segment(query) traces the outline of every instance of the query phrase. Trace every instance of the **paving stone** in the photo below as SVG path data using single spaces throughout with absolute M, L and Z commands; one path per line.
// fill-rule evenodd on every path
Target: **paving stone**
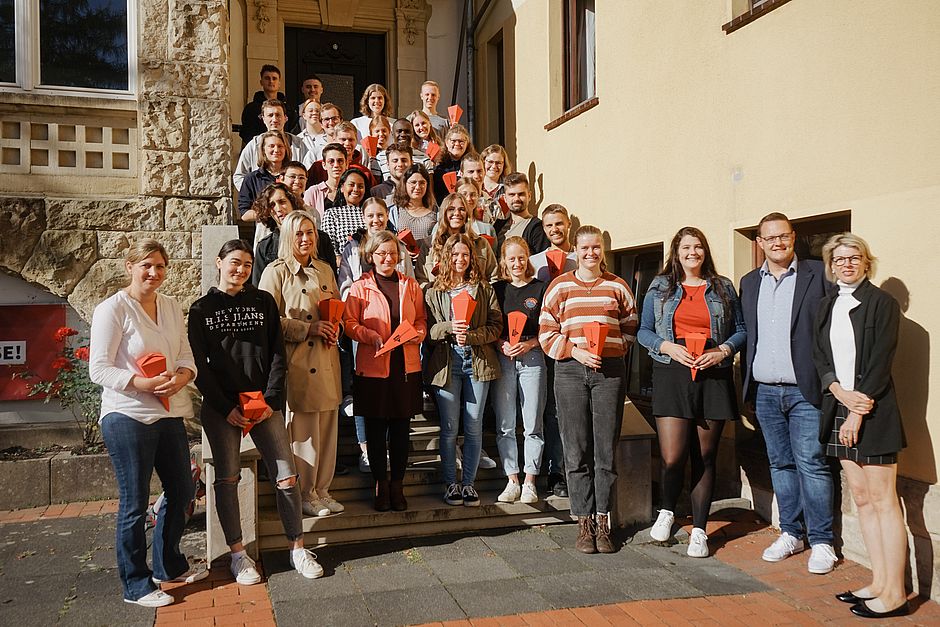
M 437 578 L 445 584 L 452 584 L 517 578 L 521 576 L 500 556 L 493 555 L 488 557 L 470 557 L 453 560 L 435 560 L 425 562 Z
M 284 601 L 274 604 L 275 619 L 278 627 L 308 627 L 312 625 L 336 627 L 360 627 L 364 625 L 373 625 L 375 622 L 361 595 L 350 595 L 343 597 L 319 598 L 314 594 L 307 594 L 300 598 Z
M 615 554 L 584 554 L 572 548 L 565 548 L 564 552 L 589 569 L 599 571 L 611 571 L 640 568 L 661 568 L 661 563 L 635 550 L 628 545 L 619 549 Z
M 619 583 L 619 578 L 611 576 L 607 573 L 586 571 L 572 574 L 560 574 L 525 578 L 527 585 L 538 594 L 549 600 L 555 608 L 565 608 L 622 602 L 630 598 Z
M 543 596 L 527 585 L 523 579 L 516 580 L 485 581 L 456 585 L 447 585 L 447 589 L 468 617 L 480 617 L 510 615 L 520 613 L 542 611 L 553 609 L 552 604 Z
M 367 596 L 371 593 L 379 591 L 404 590 L 411 588 L 424 588 L 439 585 L 439 581 L 425 564 L 392 564 L 394 565 L 373 566 L 357 568 L 349 571 L 355 583 Z
M 148 627 L 154 623 L 155 610 L 125 603 L 117 570 L 83 571 L 78 577 L 73 594 L 75 598 L 67 603 L 67 608 L 63 608 L 58 625 L 73 625 L 83 627 L 89 625 L 112 625 Z
M 365 601 L 370 610 L 376 625 L 382 626 L 401 625 L 464 619 L 466 615 L 444 586 L 436 586 L 431 588 L 376 592 L 365 595 Z M 325 625 L 329 622 L 318 623 Z
M 578 528 L 576 524 L 560 524 L 547 526 L 544 530 L 557 544 L 563 548 L 574 548 L 578 534 Z
M 357 590 L 355 583 L 346 568 L 324 568 L 324 577 L 314 580 L 305 579 L 290 566 L 287 551 L 272 551 L 261 554 L 264 571 L 267 575 L 268 590 L 273 603 L 309 597 L 313 595 L 319 598 L 326 598 L 346 596 Z
M 498 554 L 521 576 L 528 577 L 579 572 L 589 570 L 589 566 L 573 558 L 567 551 L 560 549 L 553 550 L 510 550 L 502 551 Z
M 548 535 L 539 530 L 526 528 L 521 530 L 509 531 L 496 530 L 483 532 L 481 536 L 484 542 L 494 551 L 531 549 L 532 550 L 541 550 L 562 548 Z
M 621 571 L 613 578 L 628 597 L 634 600 L 679 598 L 703 596 L 702 591 L 676 574 L 674 569 L 669 570 L 662 568 L 657 569 L 638 569 Z
M 459 559 L 469 557 L 481 557 L 495 553 L 484 541 L 484 539 L 476 535 L 445 535 L 416 539 L 412 541 L 413 547 L 421 558 L 430 561 Z
M 413 545 L 409 540 L 390 540 L 376 543 L 364 543 L 338 547 L 327 547 L 321 551 L 322 557 L 321 564 L 334 563 L 337 567 L 341 565 L 349 569 L 411 563 L 407 554 Z
M 58 574 L 27 577 L 9 574 L 7 565 L 3 564 L 4 573 L 0 578 L 0 625 L 51 625 L 55 623 L 76 578 L 74 574 Z

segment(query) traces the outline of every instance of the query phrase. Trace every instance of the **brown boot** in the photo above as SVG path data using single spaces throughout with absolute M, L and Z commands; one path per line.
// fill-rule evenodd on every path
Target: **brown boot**
M 615 548 L 610 536 L 609 515 L 601 514 L 597 514 L 596 519 L 596 548 L 599 553 L 615 553 Z
M 589 516 L 578 516 L 578 529 L 579 533 L 575 544 L 575 548 L 582 553 L 591 554 L 596 553 L 597 549 L 595 543 L 595 526 L 593 518 Z
M 380 480 L 376 482 L 374 505 L 374 509 L 381 512 L 390 510 L 389 480 Z
M 403 511 L 407 510 L 407 501 L 403 493 L 403 480 L 391 480 L 389 484 L 389 496 L 392 510 L 397 511 Z

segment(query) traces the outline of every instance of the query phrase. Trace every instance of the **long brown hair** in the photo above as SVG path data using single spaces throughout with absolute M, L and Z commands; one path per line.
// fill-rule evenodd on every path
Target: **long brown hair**
M 407 182 L 414 174 L 418 174 L 426 181 L 426 190 L 424 195 L 421 200 L 424 207 L 433 210 L 435 203 L 432 178 L 425 167 L 421 164 L 413 163 L 405 172 L 402 176 L 401 181 L 396 183 L 393 199 L 393 203 L 398 206 L 401 210 L 406 210 L 411 201 L 407 191 Z
M 659 275 L 667 278 L 667 289 L 662 296 L 663 301 L 667 300 L 682 283 L 685 276 L 685 272 L 681 265 L 679 257 L 679 248 L 681 240 L 687 235 L 696 238 L 701 242 L 704 253 L 704 257 L 701 268 L 701 276 L 708 281 L 711 286 L 719 296 L 725 310 L 730 306 L 730 298 L 726 291 L 718 273 L 715 268 L 709 245 L 703 232 L 695 227 L 687 226 L 682 228 L 676 233 L 671 242 L 669 252 L 663 268 Z
M 439 256 L 447 241 L 450 237 L 448 220 L 446 214 L 447 210 L 458 202 L 464 206 L 467 215 L 466 220 L 461 232 L 467 234 L 471 241 L 475 242 L 478 236 L 474 231 L 471 224 L 474 217 L 471 210 L 462 196 L 456 193 L 450 193 L 442 202 L 438 210 L 438 221 L 435 234 L 431 245 L 430 256 L 433 261 L 440 261 Z M 474 248 L 471 245 L 471 251 L 474 252 Z
M 480 283 L 483 274 L 471 240 L 466 234 L 460 233 L 452 236 L 445 242 L 439 261 L 439 272 L 433 287 L 439 291 L 448 291 L 466 283 L 472 285 Z M 453 249 L 458 243 L 466 246 L 470 252 L 469 266 L 463 276 L 457 276 L 452 264 L 452 257 Z

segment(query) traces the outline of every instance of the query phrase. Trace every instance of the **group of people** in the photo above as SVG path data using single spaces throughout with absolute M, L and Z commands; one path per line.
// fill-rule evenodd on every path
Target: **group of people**
M 897 454 L 904 442 L 890 375 L 899 314 L 896 302 L 869 282 L 876 262 L 863 239 L 848 233 L 833 237 L 823 249 L 823 262 L 795 258 L 793 225 L 780 213 L 769 214 L 758 226 L 757 241 L 767 260 L 741 281 L 740 297 L 731 281 L 718 274 L 704 233 L 686 226 L 673 237 L 662 272 L 652 282 L 639 311 L 629 284 L 606 268 L 603 232 L 586 224 L 573 233 L 567 208 L 552 203 L 537 218 L 529 213 L 531 194 L 526 176 L 512 171 L 505 149 L 494 145 L 477 154 L 464 127 L 436 115 L 437 85 L 422 87 L 423 110 L 388 124 L 392 106 L 385 88 L 371 84 L 362 97 L 362 116 L 346 124 L 336 105 L 320 104 L 322 83 L 299 108 L 304 158 L 291 153 L 295 138 L 274 127 L 246 140 L 258 167 L 242 173 L 239 206 L 243 220 L 257 223 L 254 243 L 233 239 L 218 251 L 219 285 L 192 305 L 186 330 L 178 304 L 158 292 L 170 262 L 162 245 L 142 239 L 129 250 L 125 264 L 131 284 L 95 308 L 91 341 L 91 378 L 103 385 L 102 428 L 120 483 L 118 560 L 126 601 L 155 607 L 173 602 L 154 582 L 203 578 L 206 571 L 190 568 L 178 548 L 185 507 L 192 495 L 185 435 L 178 417 L 193 413 L 189 397 L 180 390 L 193 379 L 203 398 L 200 418 L 216 464 L 215 496 L 236 582 L 248 586 L 262 579 L 242 546 L 238 506 L 239 442 L 249 431 L 269 472 L 295 569 L 312 579 L 324 572 L 303 543 L 302 518 L 345 511 L 329 491 L 335 473 L 340 409 L 348 406 L 374 481 L 375 510 L 407 510 L 403 484 L 409 451 L 410 424 L 429 389 L 440 417 L 441 496 L 448 505 L 480 506 L 475 480 L 481 461 L 485 409 L 491 400 L 500 461 L 507 480 L 498 502 L 538 502 L 537 477 L 547 470 L 550 493 L 567 496 L 578 523 L 577 551 L 613 553 L 611 502 L 618 471 L 614 462 L 626 395 L 626 354 L 636 339 L 653 358 L 653 405 L 662 462 L 662 507 L 650 533 L 658 542 L 670 539 L 686 461 L 691 460 L 692 529 L 687 554 L 708 557 L 706 529 L 722 427 L 740 415 L 732 371 L 735 354 L 741 351 L 746 403 L 754 402 L 767 444 L 783 532 L 763 557 L 776 562 L 802 549 L 804 526 L 812 548 L 810 572 L 829 573 L 838 559 L 832 547 L 832 486 L 825 455 L 839 457 L 854 495 L 874 568 L 870 586 L 840 595 L 859 616 L 904 612 L 904 532 L 894 488 Z M 153 571 L 147 568 L 143 528 L 149 478 L 155 468 L 168 493 L 155 530 Z M 289 107 L 271 98 L 257 104 L 263 123 L 284 126 Z M 147 377 L 138 362 L 155 354 L 164 357 L 163 372 Z M 391 141 L 381 162 L 360 148 Z

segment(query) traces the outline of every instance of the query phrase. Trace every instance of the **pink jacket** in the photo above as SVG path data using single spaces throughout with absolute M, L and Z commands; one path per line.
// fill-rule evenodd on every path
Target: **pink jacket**
M 346 335 L 359 343 L 356 354 L 356 374 L 366 377 L 385 378 L 389 377 L 390 361 L 390 352 L 376 357 L 376 339 L 386 341 L 392 334 L 388 303 L 377 285 L 372 270 L 353 283 L 345 302 L 344 321 Z M 421 372 L 420 345 L 426 334 L 426 317 L 423 293 L 415 280 L 398 272 L 401 321 L 408 320 L 419 334 L 418 343 L 406 343 L 403 347 L 406 373 Z

